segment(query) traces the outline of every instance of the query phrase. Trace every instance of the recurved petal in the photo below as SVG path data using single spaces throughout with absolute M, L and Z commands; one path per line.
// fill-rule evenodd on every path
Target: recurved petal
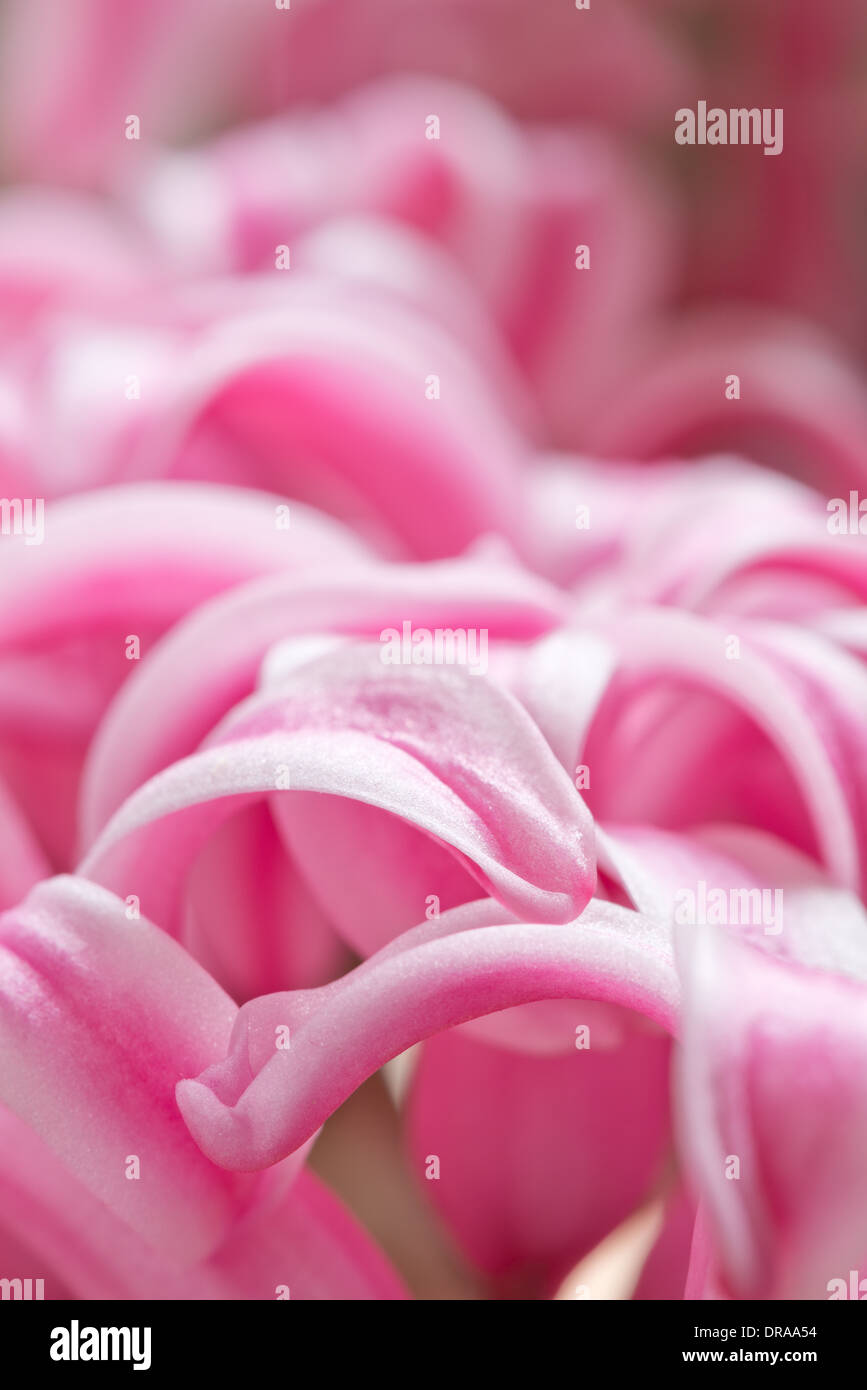
M 404 934 L 349 974 L 320 990 L 270 996 L 248 1003 L 240 1013 L 227 1060 L 178 1086 L 178 1101 L 194 1136 L 214 1161 L 239 1171 L 263 1167 L 294 1151 L 365 1077 L 421 1039 L 471 1019 L 541 999 L 598 999 L 636 1009 L 671 1031 L 676 1020 L 678 992 L 667 925 L 612 904 L 593 902 L 576 921 L 560 925 L 505 921 L 500 906 L 490 901 L 466 905 Z M 290 1047 L 275 1048 L 275 1036 L 289 1037 Z

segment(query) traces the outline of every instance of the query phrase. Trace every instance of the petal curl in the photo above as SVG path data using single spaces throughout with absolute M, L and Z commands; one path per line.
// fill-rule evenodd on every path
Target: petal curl
M 611 904 L 593 902 L 577 920 L 560 926 L 507 922 L 493 901 L 463 906 L 402 936 L 346 976 L 320 990 L 265 997 L 242 1008 L 226 1062 L 178 1085 L 178 1103 L 196 1140 L 214 1161 L 235 1170 L 252 1170 L 291 1154 L 338 1104 L 383 1063 L 425 1037 L 477 1017 L 540 999 L 602 999 L 644 1013 L 670 1031 L 675 1027 L 679 995 L 667 925 Z M 275 1028 L 288 1026 L 291 1046 L 275 1052 Z

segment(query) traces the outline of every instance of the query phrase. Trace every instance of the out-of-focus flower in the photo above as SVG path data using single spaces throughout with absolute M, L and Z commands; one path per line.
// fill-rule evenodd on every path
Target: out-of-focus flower
M 454 553 L 488 529 L 514 536 L 516 467 L 535 447 L 566 447 L 605 457 L 660 459 L 734 450 L 839 492 L 863 481 L 867 400 L 860 375 L 814 326 L 744 302 L 676 311 L 679 234 L 663 188 L 605 135 L 554 126 L 524 129 L 476 94 L 455 85 L 389 79 L 316 114 L 282 116 L 179 154 L 153 152 L 146 166 L 137 165 L 112 212 L 79 197 L 20 192 L 0 204 L 0 283 L 15 336 L 0 359 L 0 467 L 47 494 L 154 475 L 204 477 L 286 491 L 346 517 L 420 558 Z M 59 215 L 68 218 L 78 252 L 59 266 L 45 250 Z M 400 485 L 428 494 L 422 534 Z M 440 125 L 438 140 L 423 136 L 431 109 Z
M 3 21 L 3 101 L 0 107 L 7 163 L 16 177 L 102 183 L 120 161 L 116 137 L 130 113 L 140 116 L 148 140 L 181 140 L 227 120 L 273 113 L 287 105 L 334 99 L 346 90 L 394 71 L 434 73 L 470 84 L 527 117 L 589 116 L 630 124 L 662 119 L 676 103 L 677 90 L 690 73 L 689 54 L 646 19 L 638 5 L 613 0 L 593 16 L 592 42 L 584 18 L 556 0 L 539 0 L 531 12 L 518 0 L 436 0 L 432 6 L 407 5 L 405 0 L 373 0 L 362 7 L 345 0 L 293 0 L 282 7 L 270 2 L 252 10 L 243 0 L 158 0 L 140 11 L 105 0 L 74 0 L 59 17 L 50 4 L 7 0 Z

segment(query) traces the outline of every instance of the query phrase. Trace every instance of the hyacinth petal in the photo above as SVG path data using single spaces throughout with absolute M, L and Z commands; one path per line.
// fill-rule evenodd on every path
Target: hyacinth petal
M 654 468 L 643 486 L 634 478 L 637 502 L 633 523 L 620 538 L 626 573 L 619 579 L 628 597 L 719 614 L 800 622 L 867 597 L 867 554 L 858 534 L 851 533 L 848 496 L 837 500 L 837 508 L 812 489 L 783 475 L 753 468 L 740 461 L 726 458 L 702 461 L 680 471 L 676 487 L 660 486 L 671 473 Z M 595 522 L 616 506 L 616 488 L 600 479 L 600 500 L 594 511 Z M 839 533 L 839 505 L 844 504 L 846 532 Z M 573 488 L 581 481 L 573 466 L 568 472 Z
M 162 269 L 143 235 L 134 232 L 127 222 L 98 199 L 42 187 L 6 187 L 0 195 L 0 320 L 9 331 L 32 328 L 41 316 L 59 309 L 92 312 L 95 306 L 109 310 L 121 296 L 138 293 L 142 282 L 157 281 Z M 60 221 L 64 228 L 64 257 L 57 257 L 57 228 Z
M 236 1010 L 229 998 L 168 936 L 126 910 L 122 902 L 89 882 L 62 876 L 39 884 L 22 905 L 6 913 L 0 922 L 3 962 L 3 1102 L 36 1130 L 89 1189 L 156 1247 L 191 1258 L 208 1253 L 222 1238 L 235 1212 L 254 1192 L 208 1168 L 188 1141 L 171 1102 L 172 1086 L 194 1061 L 218 1057 L 227 1045 Z M 141 1180 L 127 1180 L 126 1169 L 132 1155 L 140 1162 Z
M 205 1277 L 215 1283 L 219 1298 L 286 1298 L 309 1300 L 403 1300 L 409 1295 L 370 1237 L 315 1175 L 302 1168 L 283 1202 L 273 1211 L 261 1203 L 253 1221 L 238 1228 L 204 1266 Z
M 308 793 L 272 801 L 272 813 L 282 844 L 311 896 L 353 951 L 364 958 L 415 924 L 426 909 L 442 912 L 479 898 L 479 880 L 438 840 L 419 834 L 417 823 L 395 819 L 394 813 L 363 802 Z M 335 859 L 341 872 L 334 874 Z
M 240 1002 L 275 989 L 309 988 L 335 977 L 345 963 L 346 949 L 284 850 L 265 801 L 249 805 L 222 824 L 206 842 L 190 868 L 180 939 L 189 952 Z
M 865 777 L 867 741 L 864 724 L 864 711 L 867 706 L 867 671 L 860 661 L 819 634 L 785 625 L 762 623 L 750 628 L 748 632 L 765 658 L 774 664 L 784 682 L 792 689 L 809 713 L 846 798 L 847 808 L 857 848 L 857 868 L 853 879 L 842 879 L 858 889 L 863 897 L 867 891 L 867 781 Z
M 318 507 L 347 521 L 392 555 L 429 558 L 458 554 L 478 536 L 496 530 L 507 536 L 517 530 L 519 473 L 526 443 L 493 391 L 503 360 L 498 355 L 490 379 L 486 364 L 436 321 L 389 291 L 335 296 L 329 277 L 300 271 L 281 287 L 272 259 L 270 274 L 201 287 L 169 301 L 159 330 L 133 305 L 124 322 L 63 322 L 51 337 L 38 369 L 38 402 L 47 419 L 39 443 L 50 458 L 82 417 L 86 420 L 63 459 L 69 471 L 93 484 L 170 477 L 251 486 Z M 151 389 L 130 406 L 116 380 L 118 356 L 139 366 Z
M 148 136 L 193 133 L 201 123 L 215 118 L 223 102 L 244 91 L 256 107 L 259 84 L 248 80 L 247 65 L 261 47 L 267 52 L 276 37 L 267 15 L 244 14 L 233 0 L 182 0 L 181 5 L 159 0 L 140 12 L 116 7 L 104 0 L 75 0 L 60 18 L 40 0 L 33 8 L 13 2 L 3 16 L 3 89 L 4 161 L 20 179 L 40 182 L 102 184 L 116 173 L 125 156 L 114 132 L 122 131 L 130 110 L 148 112 L 153 128 Z M 207 74 L 198 60 L 204 43 L 211 45 Z M 67 133 L 60 147 L 53 135 L 59 127 Z
M 865 473 L 863 438 L 867 422 L 867 395 L 857 374 L 819 334 L 805 333 L 798 323 L 723 311 L 695 316 L 654 334 L 637 352 L 628 375 L 628 390 L 620 384 L 617 410 L 599 410 L 582 445 L 590 451 L 622 458 L 665 458 L 727 452 L 747 455 L 768 466 L 790 471 L 824 489 L 831 485 L 836 493 L 863 484 Z M 725 392 L 731 373 L 750 383 L 749 410 L 742 414 Z
M 0 768 L 56 867 L 67 868 L 75 861 L 74 811 L 81 761 L 94 730 L 111 697 L 167 627 L 196 604 L 253 576 L 321 564 L 337 557 L 348 567 L 365 553 L 359 542 L 331 519 L 300 505 L 292 508 L 292 530 L 277 529 L 279 498 L 212 485 L 155 483 L 113 488 L 48 502 L 43 513 L 44 543 L 30 545 L 28 537 L 0 547 Z
M 215 1161 L 239 1171 L 265 1166 L 294 1151 L 365 1077 L 417 1041 L 467 1020 L 540 999 L 600 999 L 636 1010 L 671 1030 L 676 1020 L 678 989 L 671 951 L 670 929 L 664 924 L 611 904 L 592 902 L 578 920 L 561 925 L 504 922 L 498 904 L 486 901 L 459 908 L 402 936 L 343 978 L 319 990 L 259 999 L 242 1008 L 227 1061 L 178 1086 L 178 1102 L 195 1138 Z M 290 1029 L 291 1047 L 275 1053 L 273 1038 L 278 1027 Z
M 735 936 L 776 957 L 867 982 L 867 912 L 857 896 L 833 883 L 816 863 L 781 840 L 753 828 L 736 825 L 712 825 L 699 828 L 689 835 L 678 835 L 642 826 L 596 827 L 599 874 L 617 883 L 637 910 L 675 922 L 700 926 L 703 919 L 723 921 Z M 721 918 L 715 919 L 708 907 L 709 895 L 721 890 L 724 896 Z
M 171 762 L 193 751 L 237 702 L 255 688 L 260 666 L 270 646 L 291 635 L 334 633 L 378 639 L 383 629 L 400 628 L 410 612 L 415 627 L 486 630 L 490 639 L 526 640 L 543 634 L 564 619 L 566 608 L 562 596 L 538 579 L 512 568 L 496 569 L 467 559 L 422 566 L 385 566 L 372 563 L 351 579 L 288 575 L 256 580 L 204 605 L 167 635 L 126 683 L 97 731 L 85 772 L 82 793 L 82 830 L 87 846 L 128 794 Z
M 45 513 L 45 536 L 51 544 L 2 550 L 4 582 L 0 583 L 0 634 L 5 642 L 33 641 L 77 627 L 91 628 L 117 615 L 165 624 L 220 589 L 262 574 L 335 558 L 360 558 L 366 553 L 357 538 L 330 518 L 298 503 L 288 533 L 279 529 L 277 508 L 286 499 L 211 484 L 154 482 L 119 486 L 49 503 Z M 129 606 L 137 595 L 138 613 Z
M 277 529 L 279 498 L 211 485 L 153 483 L 114 488 L 48 503 L 44 514 L 45 544 L 0 549 L 0 622 L 5 678 L 0 679 L 0 721 L 19 732 L 44 732 L 44 720 L 50 719 L 53 732 L 89 736 L 112 691 L 134 665 L 125 655 L 129 636 L 138 637 L 142 656 L 155 639 L 189 609 L 220 591 L 259 575 L 299 568 L 337 557 L 350 564 L 364 553 L 358 541 L 331 519 L 302 506 L 294 507 L 291 532 Z M 57 693 L 58 672 L 67 672 L 62 694 Z M 90 644 L 83 661 L 74 643 Z
M 538 726 L 561 763 L 573 776 L 577 773 L 576 760 L 585 743 L 590 727 L 617 667 L 617 652 L 611 643 L 589 631 L 577 634 L 572 630 L 564 629 L 553 633 L 532 644 L 521 656 L 511 687 Z M 575 786 L 583 785 L 579 776 Z
M 352 646 L 302 667 L 275 692 L 266 691 L 241 705 L 212 736 L 206 749 L 159 774 L 126 802 L 92 848 L 82 866 L 83 874 L 128 893 L 134 881 L 147 913 L 168 928 L 177 912 L 177 890 L 194 853 L 237 805 L 254 796 L 291 796 L 293 790 L 344 796 L 383 809 L 418 827 L 452 850 L 471 873 L 510 910 L 529 918 L 566 920 L 585 907 L 595 884 L 591 821 L 585 807 L 528 716 L 512 698 L 487 681 L 458 669 L 384 666 L 378 651 Z
M 208 1257 L 194 1263 L 180 1262 L 152 1243 L 93 1193 L 28 1125 L 0 1105 L 0 1253 L 5 1271 L 20 1270 L 22 1277 L 44 1278 L 44 1298 L 216 1300 L 331 1299 L 399 1299 L 406 1295 L 384 1259 L 358 1225 L 313 1175 L 302 1170 L 288 1191 L 267 1194 L 254 1210 L 247 1210 Z
M 734 631 L 695 615 L 662 608 L 632 612 L 611 622 L 606 632 L 620 653 L 619 668 L 590 731 L 583 758 L 593 770 L 592 808 L 599 819 L 679 828 L 709 820 L 736 819 L 759 825 L 817 856 L 841 885 L 856 888 L 861 878 L 860 847 L 853 814 L 859 794 L 857 776 L 841 760 L 838 747 L 855 736 L 849 713 L 839 715 L 829 694 L 823 731 L 816 727 L 816 700 L 799 669 L 781 660 L 763 625 L 735 624 Z M 850 688 L 857 682 L 853 663 L 847 668 Z
M 848 1281 L 850 1269 L 862 1269 L 867 1249 L 867 1182 L 862 1161 L 867 1135 L 867 1009 L 864 983 L 778 961 L 729 941 L 715 928 L 685 931 L 680 946 L 684 979 L 684 1044 L 678 1060 L 681 1146 L 707 1210 L 714 1245 L 716 1272 L 732 1297 L 827 1299 L 833 1279 Z M 738 1182 L 727 1176 L 735 1159 L 740 1167 Z
M 430 1184 L 431 1197 L 468 1254 L 513 1297 L 547 1292 L 643 1200 L 656 1176 L 668 1134 L 668 1039 L 634 1032 L 617 1048 L 597 1047 L 592 1022 L 581 1050 L 576 1046 L 576 1030 L 587 1021 L 581 1002 L 575 1001 L 570 1030 L 571 1052 L 558 1057 L 532 1057 L 486 1045 L 453 1031 L 427 1040 L 413 1077 L 408 1116 L 409 1137 L 416 1170 L 423 1173 L 433 1154 L 439 1161 L 438 1180 Z

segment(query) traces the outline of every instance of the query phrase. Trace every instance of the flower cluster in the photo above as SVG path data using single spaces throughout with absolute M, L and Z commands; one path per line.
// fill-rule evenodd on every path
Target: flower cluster
M 122 7 L 81 0 L 55 49 L 30 21 L 44 6 L 6 5 L 7 186 L 0 199 L 0 1278 L 44 1278 L 47 1297 L 222 1299 L 578 1298 L 827 1298 L 867 1277 L 867 528 L 867 413 L 845 256 L 827 264 L 801 218 L 786 158 L 800 148 L 798 197 L 853 166 L 856 141 L 814 149 L 826 73 L 857 27 L 854 6 L 828 5 L 813 44 L 795 45 L 764 105 L 801 93 L 780 160 L 761 160 L 771 239 L 794 224 L 776 261 L 761 237 L 739 261 L 736 303 L 700 235 L 688 253 L 672 191 L 635 152 L 658 139 L 700 57 L 676 35 L 681 5 L 607 6 L 591 44 L 564 52 L 595 8 L 451 1 L 399 25 L 395 0 L 245 8 L 228 1 Z M 725 167 L 729 196 L 751 184 L 747 148 Z M 749 20 L 747 0 L 725 7 L 747 53 Z M 203 34 L 223 83 L 201 81 Z

